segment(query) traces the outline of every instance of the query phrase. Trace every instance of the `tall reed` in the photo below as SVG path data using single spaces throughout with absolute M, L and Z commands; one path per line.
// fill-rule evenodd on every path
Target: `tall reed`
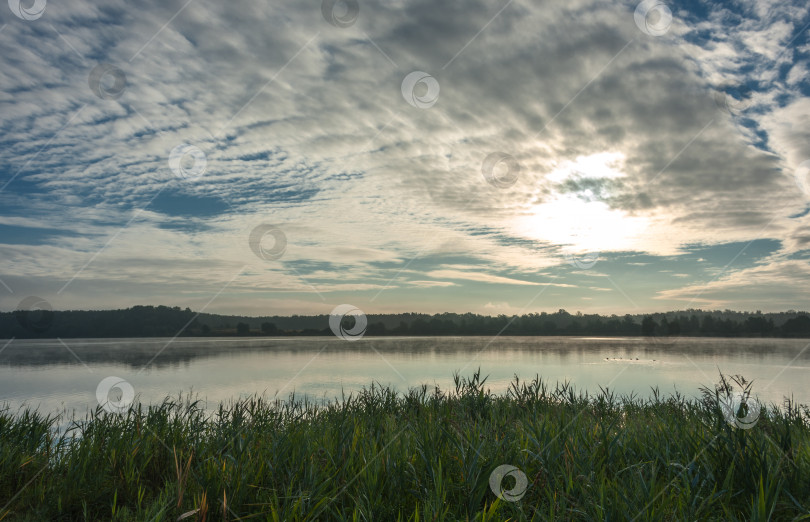
M 361 391 L 322 405 L 296 396 L 284 401 L 252 397 L 224 404 L 210 413 L 200 401 L 185 396 L 149 406 L 135 405 L 122 414 L 110 414 L 99 408 L 60 433 L 55 429 L 64 419 L 27 410 L 0 410 L 0 520 L 403 520 L 810 520 L 810 411 L 788 400 L 782 407 L 763 406 L 755 426 L 742 430 L 729 421 L 723 398 L 751 384 L 722 377 L 719 384 L 696 399 L 677 395 L 664 397 L 655 389 L 649 398 L 618 396 L 608 388 L 593 396 L 578 392 L 567 382 L 552 386 L 538 377 L 530 381 L 514 380 L 505 395 L 491 394 L 480 371 L 466 378 L 455 374 L 453 390 L 422 386 L 402 393 L 374 384 Z M 527 487 L 517 501 L 499 498 L 489 485 L 493 470 L 507 463 L 526 475 Z M 513 477 L 501 484 L 506 491 L 517 486 Z

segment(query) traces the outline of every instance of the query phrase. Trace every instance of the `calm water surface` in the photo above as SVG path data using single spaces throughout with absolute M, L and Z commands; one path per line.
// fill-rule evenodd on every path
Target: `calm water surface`
M 47 412 L 75 411 L 79 415 L 98 405 L 96 390 L 101 380 L 112 375 L 130 382 L 140 402 L 151 403 L 169 396 L 194 392 L 212 409 L 220 402 L 256 394 L 287 399 L 292 392 L 318 399 L 331 399 L 377 382 L 402 390 L 422 384 L 450 389 L 454 370 L 470 376 L 479 366 L 493 392 L 503 393 L 515 374 L 526 380 L 538 374 L 552 385 L 568 380 L 579 390 L 598 393 L 600 385 L 622 393 L 647 397 L 654 385 L 666 394 L 677 391 L 688 396 L 698 395 L 700 386 L 717 382 L 719 370 L 728 375 L 740 374 L 755 382 L 753 390 L 761 402 L 781 404 L 783 397 L 792 395 L 798 402 L 810 404 L 810 350 L 807 339 L 732 339 L 682 338 L 668 345 L 641 338 L 510 337 L 403 338 L 365 338 L 354 342 L 322 337 L 316 338 L 170 339 L 17 340 L 0 342 L 5 347 L 0 353 L 0 403 L 15 409 L 26 405 Z

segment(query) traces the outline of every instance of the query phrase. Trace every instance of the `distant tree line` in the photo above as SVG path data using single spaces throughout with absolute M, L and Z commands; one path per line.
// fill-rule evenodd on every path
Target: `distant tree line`
M 468 336 L 472 335 L 563 336 L 643 336 L 662 337 L 685 336 L 748 337 L 810 337 L 810 315 L 806 312 L 791 311 L 775 313 L 689 310 L 668 313 L 624 315 L 572 314 L 562 309 L 552 313 L 535 313 L 518 316 L 444 313 L 434 315 L 413 313 L 368 315 L 367 336 Z M 254 317 L 198 314 L 187 308 L 159 306 L 136 306 L 128 309 L 95 311 L 52 311 L 22 310 L 0 313 L 0 338 L 86 338 L 202 336 L 332 336 L 327 315 Z M 353 327 L 353 319 L 347 317 L 345 327 Z

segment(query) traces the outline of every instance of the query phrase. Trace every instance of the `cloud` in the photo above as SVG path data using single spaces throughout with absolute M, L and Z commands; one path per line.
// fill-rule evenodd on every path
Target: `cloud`
M 418 281 L 409 281 L 409 284 L 421 288 L 445 287 L 458 286 L 457 283 L 446 281 Z
M 546 282 L 535 282 L 483 273 L 481 272 L 471 272 L 456 270 L 434 270 L 426 273 L 427 276 L 439 279 L 450 279 L 465 280 L 489 283 L 519 285 L 534 285 L 543 286 L 548 285 L 562 287 L 573 288 L 574 285 Z
M 805 261 L 793 260 L 789 261 L 785 260 L 751 268 L 727 273 L 718 274 L 718 278 L 705 284 L 688 286 L 672 290 L 659 291 L 657 299 L 672 300 L 688 303 L 683 308 L 696 304 L 716 308 L 726 308 L 732 306 L 736 309 L 750 310 L 761 309 L 788 309 L 802 307 L 804 290 L 802 286 L 797 287 L 796 281 L 807 280 L 810 276 L 810 265 Z
M 191 294 L 212 296 L 242 267 L 248 267 L 234 287 L 245 296 L 243 304 L 223 294 L 221 302 L 257 310 L 268 291 L 289 292 L 290 312 L 322 308 L 322 297 L 369 299 L 393 280 L 374 307 L 396 307 L 410 287 L 463 292 L 476 283 L 496 284 L 510 303 L 521 286 L 543 285 L 556 274 L 558 289 L 583 289 L 563 261 L 565 248 L 600 252 L 600 271 L 615 274 L 627 269 L 601 261 L 620 251 L 651 255 L 649 262 L 631 267 L 650 275 L 666 256 L 683 255 L 688 244 L 716 245 L 767 237 L 781 239 L 783 257 L 806 247 L 810 236 L 799 214 L 809 203 L 792 174 L 806 160 L 809 50 L 797 33 L 809 18 L 807 6 L 799 2 L 738 5 L 711 4 L 701 14 L 679 6 L 668 34 L 656 38 L 640 32 L 633 21 L 634 5 L 588 0 L 541 6 L 522 0 L 501 7 L 479 0 L 461 4 L 424 1 L 364 2 L 356 25 L 343 30 L 325 23 L 317 5 L 288 1 L 264 5 L 196 0 L 178 13 L 174 3 L 109 1 L 103 7 L 70 0 L 49 4 L 44 18 L 27 23 L 4 11 L 2 32 L 0 182 L 1 224 L 54 231 L 44 245 L 2 237 L 2 277 L 16 293 L 38 290 L 69 308 L 112 306 L 125 290 L 141 302 L 171 302 Z M 256 258 L 246 244 L 251 230 L 264 222 L 279 225 L 288 238 L 287 252 L 275 265 Z M 429 109 L 414 108 L 402 98 L 401 81 L 415 69 L 433 76 L 441 88 L 437 103 Z M 98 63 L 110 63 L 126 74 L 126 87 L 118 99 L 101 99 L 88 87 L 88 75 Z M 521 168 L 515 184 L 505 189 L 488 184 L 481 170 L 484 158 L 493 151 L 512 155 Z M 206 170 L 198 180 L 179 178 L 168 164 L 169 153 L 183 143 L 197 147 L 205 154 Z M 753 89 L 752 105 L 735 114 L 716 102 L 719 89 L 729 84 Z M 638 284 L 639 302 L 655 303 L 666 296 L 677 301 L 690 291 Z M 0 292 L 0 306 L 14 307 L 17 296 Z

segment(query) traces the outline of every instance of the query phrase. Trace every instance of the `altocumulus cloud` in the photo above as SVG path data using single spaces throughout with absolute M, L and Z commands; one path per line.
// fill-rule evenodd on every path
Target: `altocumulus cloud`
M 2 9 L 0 194 L 4 232 L 0 277 L 14 294 L 0 287 L 2 308 L 14 308 L 22 295 L 41 294 L 57 308 L 103 307 L 156 302 L 200 308 L 220 292 L 211 309 L 240 312 L 328 312 L 335 302 L 349 301 L 368 310 L 422 309 L 426 294 L 442 293 L 436 308 L 484 310 L 496 290 L 500 301 L 520 310 L 548 282 L 555 289 L 528 310 L 582 305 L 588 309 L 687 305 L 704 287 L 703 301 L 718 306 L 784 307 L 787 299 L 760 289 L 806 284 L 806 261 L 790 257 L 807 247 L 807 217 L 799 217 L 810 199 L 793 175 L 808 153 L 808 7 L 801 2 L 671 3 L 672 22 L 659 37 L 641 31 L 634 20 L 635 3 L 576 1 L 542 6 L 529 2 L 362 1 L 356 22 L 344 28 L 326 22 L 318 3 L 194 2 L 49 2 L 40 18 L 28 21 Z M 657 273 L 656 260 L 678 260 L 687 245 L 722 245 L 773 238 L 781 245 L 752 268 L 729 265 L 713 283 L 688 263 L 655 285 L 636 285 L 629 273 Z M 271 262 L 254 257 L 247 242 L 251 231 L 262 222 L 276 224 L 287 236 L 285 256 Z M 126 76 L 120 95 L 101 97 L 87 83 L 98 64 L 108 64 Z M 520 167 L 508 183 L 489 183 L 481 165 L 494 152 Z M 205 168 L 180 177 L 168 160 L 177 147 L 202 153 Z M 420 107 L 403 99 L 402 80 L 417 70 L 432 80 L 414 87 L 415 96 L 427 96 L 435 81 L 436 98 Z M 599 252 L 598 273 L 571 269 L 564 252 Z M 650 256 L 644 265 L 622 263 L 630 254 Z M 103 77 L 105 89 L 122 87 Z M 49 231 L 24 242 L 36 229 Z M 594 277 L 616 282 L 593 285 Z

